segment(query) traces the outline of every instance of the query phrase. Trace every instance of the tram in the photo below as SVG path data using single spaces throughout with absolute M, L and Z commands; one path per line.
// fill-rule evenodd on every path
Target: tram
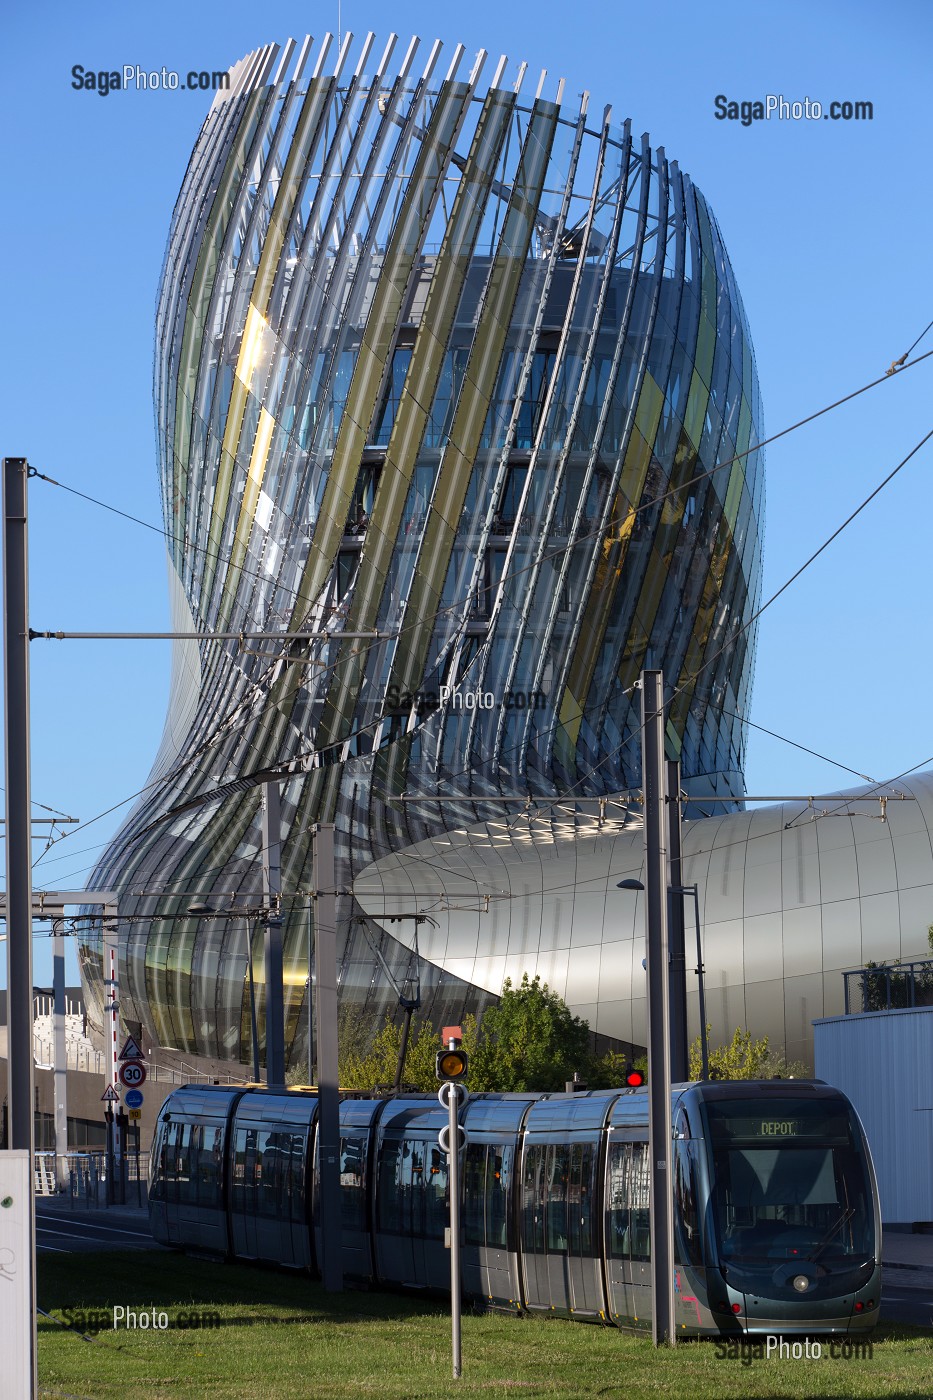
M 869 1149 L 857 1115 L 845 1096 L 818 1080 L 708 1082 L 674 1087 L 672 1094 L 676 1328 L 681 1335 L 854 1333 L 870 1330 L 877 1322 L 881 1287 L 881 1230 L 878 1197 Z M 468 1141 L 461 1155 L 461 1262 L 463 1296 L 492 1309 L 565 1316 L 639 1330 L 651 1327 L 648 1102 L 645 1088 L 568 1094 L 476 1094 L 460 1110 Z M 316 1093 L 188 1085 L 169 1094 L 161 1110 L 151 1152 L 149 1208 L 153 1236 L 167 1246 L 316 1272 L 320 1251 Z M 432 1094 L 373 1099 L 345 1096 L 340 1105 L 341 1264 L 348 1283 L 449 1291 L 447 1160 L 437 1142 L 448 1115 Z

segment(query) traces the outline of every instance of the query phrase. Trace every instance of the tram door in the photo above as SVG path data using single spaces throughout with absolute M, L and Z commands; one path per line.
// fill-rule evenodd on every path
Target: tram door
M 613 1320 L 627 1326 L 650 1326 L 652 1316 L 651 1301 L 649 1193 L 649 1164 L 647 1143 L 641 1142 L 621 1142 L 610 1137 L 607 1159 L 606 1192 L 606 1233 L 605 1248 L 609 1289 L 608 1311 Z
M 528 1307 L 561 1313 L 598 1314 L 603 1307 L 598 1258 L 594 1254 L 593 1205 L 597 1143 L 573 1144 L 555 1142 L 543 1144 L 526 1144 L 523 1166 L 522 1207 L 522 1238 L 525 1296 Z
M 449 1220 L 447 1161 L 434 1136 L 391 1136 L 387 1133 L 381 1145 L 378 1174 L 376 1250 L 377 1272 L 381 1279 L 417 1287 L 448 1288 L 450 1279 L 450 1253 L 445 1247 L 445 1233 Z
M 233 1172 L 231 1188 L 231 1211 L 234 1251 L 239 1257 L 268 1260 L 288 1266 L 309 1267 L 311 1262 L 305 1195 L 305 1161 L 307 1150 L 307 1131 L 292 1131 L 288 1126 L 270 1129 L 237 1125 L 235 1131 Z

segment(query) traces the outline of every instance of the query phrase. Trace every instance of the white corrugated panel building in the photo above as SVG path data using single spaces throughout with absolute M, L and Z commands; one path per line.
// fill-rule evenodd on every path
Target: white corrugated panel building
M 814 1020 L 815 1075 L 846 1093 L 858 1111 L 868 1137 L 878 1179 L 883 1222 L 900 1224 L 933 1221 L 933 1006 L 862 1013 Z

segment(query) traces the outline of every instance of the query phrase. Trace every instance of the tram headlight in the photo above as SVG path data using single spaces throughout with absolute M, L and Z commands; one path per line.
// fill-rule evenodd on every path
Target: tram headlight
M 805 1293 L 810 1288 L 810 1279 L 802 1273 L 793 1278 L 793 1288 L 799 1293 Z

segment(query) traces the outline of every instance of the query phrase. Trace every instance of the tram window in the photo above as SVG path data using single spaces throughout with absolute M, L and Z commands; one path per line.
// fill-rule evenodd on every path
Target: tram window
M 464 1184 L 464 1235 L 465 1243 L 475 1245 L 485 1245 L 485 1223 L 484 1196 L 487 1148 L 485 1144 L 469 1143 L 466 1150 L 463 1176 Z
M 347 1230 L 359 1231 L 366 1229 L 365 1216 L 364 1173 L 366 1145 L 366 1137 L 341 1138 L 340 1152 L 341 1216 L 343 1228 Z
M 202 1129 L 200 1124 L 184 1124 L 182 1137 L 177 1158 L 178 1199 L 180 1203 L 197 1204 L 199 1161 Z
M 255 1129 L 242 1129 L 244 1140 L 244 1172 L 242 1202 L 242 1208 L 249 1214 L 254 1214 L 256 1210 L 256 1197 L 257 1191 L 256 1178 L 257 1164 L 256 1141 L 257 1134 Z
M 631 1258 L 641 1260 L 648 1260 L 650 1256 L 650 1230 L 649 1197 L 650 1182 L 648 1148 L 647 1143 L 633 1144 L 629 1188 L 629 1194 L 631 1229 Z
M 609 1257 L 616 1259 L 628 1258 L 629 1253 L 629 1214 L 626 1184 L 627 1157 L 631 1156 L 631 1145 L 611 1140 L 609 1148 L 607 1174 L 607 1241 Z
M 231 1190 L 231 1199 L 232 1209 L 238 1212 L 244 1212 L 246 1208 L 246 1177 L 247 1135 L 253 1131 L 240 1127 L 235 1130 L 233 1142 L 233 1156 Z
M 165 1200 L 166 1196 L 166 1182 L 167 1144 L 168 1125 L 160 1124 L 154 1138 L 151 1156 L 149 1201 Z
M 424 1214 L 424 1233 L 427 1238 L 442 1240 L 449 1220 L 448 1191 L 448 1171 L 446 1155 L 441 1153 L 439 1147 L 429 1147 L 426 1155 L 428 1159 L 423 1180 Z
M 508 1223 L 507 1202 L 513 1150 L 510 1145 L 491 1144 L 487 1147 L 485 1200 L 486 1206 L 486 1243 L 491 1246 L 503 1248 L 508 1247 Z
M 417 1139 L 387 1140 L 383 1143 L 379 1175 L 379 1227 L 386 1232 L 406 1235 L 423 1233 L 423 1185 L 425 1142 Z
M 702 1260 L 695 1186 L 696 1177 L 694 1153 L 690 1141 L 682 1140 L 675 1144 L 674 1174 L 675 1258 L 678 1263 L 702 1264 Z
M 401 1142 L 397 1140 L 385 1139 L 381 1146 L 378 1169 L 377 1218 L 379 1228 L 385 1232 L 394 1233 L 401 1233 L 399 1183 L 399 1168 L 402 1146 Z
M 209 1128 L 202 1129 L 202 1140 L 198 1162 L 197 1181 L 197 1199 L 199 1206 L 218 1208 L 221 1203 L 222 1173 L 222 1128 Z
M 276 1218 L 282 1213 L 282 1202 L 276 1178 L 280 1163 L 279 1134 L 275 1131 L 259 1131 L 256 1135 L 256 1158 L 254 1170 L 255 1190 L 256 1194 L 255 1205 L 256 1213 L 262 1216 Z
M 570 1147 L 562 1144 L 555 1144 L 548 1147 L 549 1160 L 549 1187 L 547 1203 L 547 1252 L 564 1252 L 567 1248 L 567 1201 L 570 1166 Z
M 192 1201 L 190 1172 L 191 1168 L 190 1160 L 191 1123 L 177 1122 L 172 1125 L 168 1143 L 167 1166 L 167 1199 L 176 1203 Z
M 544 1203 L 546 1195 L 545 1156 L 546 1149 L 542 1146 L 535 1145 L 526 1149 L 524 1162 L 522 1190 L 522 1245 L 527 1251 L 543 1253 L 545 1248 Z
M 512 1146 L 504 1144 L 469 1144 L 467 1148 L 464 1178 L 464 1222 L 466 1243 L 505 1248 L 508 1242 L 508 1228 L 506 1204 L 512 1157 Z
M 575 1144 L 571 1149 L 570 1171 L 568 1188 L 567 1211 L 568 1243 L 571 1253 L 578 1255 L 592 1255 L 592 1204 L 594 1149 L 591 1144 Z
M 714 1205 L 723 1258 L 788 1259 L 820 1246 L 823 1263 L 834 1255 L 869 1254 L 872 1247 L 864 1168 L 851 1148 L 809 1146 L 714 1149 L 715 1188 Z
M 608 1221 L 609 1252 L 611 1257 L 640 1260 L 649 1260 L 650 1254 L 648 1147 L 643 1143 L 625 1143 L 611 1142 L 609 1153 L 608 1184 Z
M 284 1131 L 277 1134 L 277 1166 L 274 1178 L 274 1188 L 280 1204 L 277 1214 L 294 1222 L 302 1222 L 306 1219 L 305 1206 L 304 1175 L 307 1138 L 301 1133 Z

